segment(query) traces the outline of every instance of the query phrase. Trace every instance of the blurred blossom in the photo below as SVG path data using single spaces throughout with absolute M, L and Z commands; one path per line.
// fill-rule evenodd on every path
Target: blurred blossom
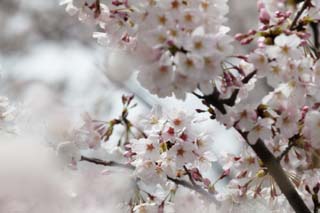
M 85 213 L 89 212 L 100 213 L 107 211 L 114 212 L 121 212 L 125 211 L 118 205 L 125 202 L 131 187 L 128 175 L 125 171 L 112 172 L 107 175 L 102 175 L 97 167 L 82 165 L 82 169 L 78 171 L 66 171 L 62 165 L 58 163 L 56 153 L 51 149 L 45 146 L 39 141 L 29 138 L 13 138 L 1 136 L 0 155 L 0 185 L 1 189 L 0 196 L 0 212 L 13 213 L 40 213 L 44 212 L 53 213 Z M 93 180 L 88 183 L 87 179 Z

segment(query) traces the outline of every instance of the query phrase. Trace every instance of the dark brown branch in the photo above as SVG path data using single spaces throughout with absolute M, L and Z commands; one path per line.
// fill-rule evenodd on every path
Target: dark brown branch
M 279 187 L 281 191 L 285 196 L 292 207 L 297 213 L 311 213 L 311 212 L 308 208 L 305 203 L 300 196 L 292 183 L 289 179 L 278 160 L 274 157 L 274 156 L 268 149 L 265 145 L 263 141 L 259 139 L 256 144 L 252 145 L 250 145 L 251 147 L 255 152 L 263 163 L 264 165 L 267 169 L 269 173 L 273 178 Z
M 278 162 L 279 160 L 280 162 L 283 158 L 284 157 L 289 153 L 292 148 L 293 146 L 294 148 L 295 142 L 293 141 L 289 141 L 289 143 L 285 150 L 277 157 Z
M 314 205 L 313 213 L 317 213 L 320 211 L 318 211 L 320 208 L 320 206 L 318 194 L 314 194 L 313 193 L 312 198 Z
M 319 38 L 319 23 L 312 23 L 310 24 L 313 32 L 314 38 L 314 43 L 315 47 L 317 50 L 318 52 L 319 50 L 320 45 Z
M 199 97 L 204 100 L 205 100 L 207 104 L 211 105 L 221 112 L 221 113 L 226 114 L 227 112 L 224 105 L 223 100 L 222 102 L 220 98 L 219 100 L 219 96 L 220 94 L 216 88 L 215 88 L 213 93 L 209 95 Z
M 240 91 L 240 89 L 236 89 L 232 94 L 230 98 L 228 99 L 226 99 L 222 100 L 223 103 L 229 106 L 231 106 L 235 105 L 236 100 L 238 95 Z M 245 84 L 246 84 L 252 79 L 255 74 L 256 74 L 257 70 L 254 70 L 254 71 L 250 73 L 245 77 L 242 79 L 242 83 Z
M 219 98 L 220 94 L 216 87 L 213 93 L 209 95 L 203 96 L 198 96 L 200 95 L 193 93 L 199 98 L 205 100 L 207 104 L 209 104 L 213 106 L 223 114 L 226 114 L 227 112 L 224 105 L 233 106 L 234 106 L 238 95 L 240 91 L 240 89 L 235 89 L 231 95 L 228 99 L 221 99 Z M 254 70 L 254 71 L 250 73 L 242 79 L 242 83 L 245 84 L 246 84 L 253 78 L 257 71 L 258 70 Z
M 305 1 L 301 8 L 298 12 L 293 21 L 290 27 L 290 30 L 294 30 L 298 21 L 300 17 L 307 8 L 310 7 L 311 3 L 311 0 L 305 0 Z
M 314 52 L 317 59 L 319 59 L 320 57 L 320 49 L 319 32 L 319 23 L 314 23 L 314 22 L 310 24 L 311 28 L 313 32 L 314 42 L 314 49 L 312 48 Z

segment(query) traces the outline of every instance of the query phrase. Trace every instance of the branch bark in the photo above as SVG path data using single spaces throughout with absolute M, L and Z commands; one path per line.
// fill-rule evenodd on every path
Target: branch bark
M 311 23 L 311 27 L 314 35 L 314 43 L 315 47 L 317 50 L 318 52 L 319 50 L 320 45 L 319 38 L 319 23 Z
M 289 179 L 282 167 L 280 163 L 268 149 L 265 145 L 263 141 L 259 139 L 255 145 L 250 145 L 251 147 L 255 152 L 261 160 L 268 170 L 269 174 L 273 177 L 279 187 L 281 191 L 285 196 L 292 207 L 297 213 L 311 213 L 311 212 L 304 202 L 300 196 L 292 183 Z

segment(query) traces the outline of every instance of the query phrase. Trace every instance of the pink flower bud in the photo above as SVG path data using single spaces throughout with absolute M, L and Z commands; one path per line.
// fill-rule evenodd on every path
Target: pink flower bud
M 257 31 L 252 29 L 250 29 L 248 33 L 248 35 L 253 35 L 257 33 Z
M 291 16 L 292 14 L 292 12 L 290 11 L 286 11 L 285 15 L 287 18 Z
M 234 37 L 236 40 L 240 41 L 246 37 L 247 36 L 241 33 L 237 33 Z
M 261 1 L 259 1 L 257 3 L 257 7 L 259 12 L 262 11 L 260 10 L 265 8 L 265 4 Z
M 195 168 L 190 171 L 190 172 L 193 179 L 193 180 L 198 181 L 202 181 L 202 176 L 197 168 Z
M 245 38 L 247 39 L 243 39 L 240 43 L 242 45 L 246 45 L 252 42 L 253 38 Z
M 268 25 L 270 22 L 270 16 L 266 9 L 262 8 L 260 11 L 259 16 L 260 23 L 261 22 L 266 25 Z
M 302 107 L 301 111 L 302 115 L 302 119 L 306 118 L 305 117 L 305 116 L 309 110 L 309 107 L 307 106 L 303 106 L 305 107 Z
M 211 183 L 211 182 L 208 178 L 204 178 L 203 181 L 203 182 L 205 186 L 209 186 Z

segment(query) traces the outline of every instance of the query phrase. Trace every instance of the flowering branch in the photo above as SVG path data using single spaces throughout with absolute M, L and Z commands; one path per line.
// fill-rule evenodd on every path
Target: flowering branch
M 199 98 L 204 100 L 207 104 L 211 105 L 218 109 L 222 114 L 226 114 L 227 112 L 224 105 L 233 106 L 234 106 L 238 95 L 240 91 L 239 89 L 235 89 L 231 95 L 230 98 L 226 99 L 221 99 L 219 98 L 220 94 L 216 87 L 214 90 L 212 94 L 208 95 L 202 96 L 196 93 L 193 93 L 195 96 Z M 242 79 L 242 83 L 245 84 L 249 82 L 255 75 L 257 71 L 255 69 L 254 71 L 250 73 Z
M 283 158 L 284 157 L 289 153 L 293 146 L 294 148 L 295 144 L 295 141 L 293 140 L 289 140 L 289 143 L 285 150 L 277 157 L 278 161 L 281 161 Z
M 198 193 L 206 198 L 211 201 L 218 205 L 219 204 L 218 202 L 212 194 L 208 192 L 198 185 L 194 183 L 194 180 L 191 185 L 190 183 L 184 180 L 181 180 L 177 179 L 167 176 L 168 179 L 173 182 L 177 185 L 179 185 L 194 191 Z M 123 168 L 131 170 L 133 170 L 136 168 L 132 166 L 127 164 L 122 164 L 117 162 L 111 161 L 104 161 L 100 159 L 94 158 L 90 158 L 85 156 L 81 156 L 81 161 L 84 161 L 98 165 L 114 167 Z M 189 180 L 193 180 L 191 176 Z
M 313 196 L 319 195 L 320 181 L 312 177 L 320 174 L 320 169 L 310 172 L 308 168 L 319 168 L 313 166 L 312 151 L 320 150 L 318 126 L 320 122 L 319 99 L 320 68 L 319 51 L 320 44 L 318 28 L 320 5 L 319 1 L 305 0 L 287 1 L 258 1 L 259 20 L 260 24 L 259 28 L 250 30 L 245 34 L 238 34 L 234 37 L 244 46 L 257 40 L 257 47 L 245 55 L 235 53 L 225 23 L 225 16 L 227 12 L 227 2 L 178 0 L 142 2 L 123 0 L 113 1 L 105 4 L 98 0 L 68 0 L 66 4 L 70 13 L 77 14 L 82 21 L 93 23 L 101 28 L 101 32 L 93 35 L 103 44 L 112 43 L 120 47 L 127 47 L 125 51 L 128 57 L 134 59 L 130 67 L 139 69 L 137 78 L 142 86 L 160 97 L 168 97 L 173 96 L 179 99 L 185 99 L 187 93 L 192 93 L 204 102 L 211 118 L 237 130 L 248 145 L 243 147 L 238 157 L 230 153 L 222 158 L 225 170 L 222 177 L 228 176 L 232 168 L 237 175 L 227 185 L 236 189 L 228 193 L 237 196 L 255 195 L 263 197 L 270 192 L 270 197 L 276 199 L 278 195 L 275 189 L 276 184 L 296 212 L 310 212 L 312 198 L 317 212 L 319 202 Z M 202 178 L 201 174 L 206 166 L 217 160 L 217 156 L 213 156 L 210 137 L 195 130 L 196 119 L 184 112 L 176 113 L 156 108 L 137 125 L 127 119 L 131 97 L 123 97 L 124 109 L 121 116 L 107 124 L 87 122 L 84 129 L 92 135 L 86 135 L 87 148 L 96 148 L 100 146 L 99 138 L 106 142 L 113 132 L 113 127 L 119 124 L 125 128 L 125 140 L 120 139 L 119 146 L 131 163 L 127 165 L 82 156 L 81 160 L 105 166 L 116 166 L 133 170 L 137 180 L 151 184 L 172 181 L 177 184 L 193 190 L 216 201 L 210 191 L 215 187 L 208 178 Z M 80 159 L 76 148 L 82 149 L 75 138 L 71 143 L 64 143 L 62 147 L 72 152 L 67 158 L 73 162 Z M 260 94 L 260 79 L 268 83 L 271 89 L 267 95 Z M 288 169 L 302 174 L 302 179 L 295 185 L 295 176 L 285 173 Z M 314 42 L 309 41 L 311 35 L 309 25 L 313 31 Z M 143 204 L 137 203 L 139 208 L 150 204 L 143 200 Z M 281 164 L 281 160 L 287 156 L 286 164 Z M 306 190 L 306 182 L 314 192 Z M 228 195 L 222 198 L 223 202 L 228 202 Z M 270 186 L 265 180 L 271 176 Z M 299 7 L 288 7 L 292 2 Z M 202 90 L 202 95 L 193 91 Z M 228 57 L 237 59 L 229 62 Z M 296 146 L 295 152 L 289 152 Z M 298 163 L 307 166 L 298 167 Z M 199 109 L 199 113 L 207 111 Z
M 92 163 L 98 165 L 106 166 L 110 166 L 113 167 L 111 166 L 122 168 L 129 169 L 133 170 L 134 168 L 133 166 L 126 164 L 122 164 L 117 162 L 111 161 L 104 161 L 100 159 L 94 158 L 90 158 L 85 156 L 81 156 L 81 157 L 80 161 L 84 161 Z
M 274 179 L 278 185 L 281 191 L 285 196 L 292 207 L 296 212 L 301 212 L 306 213 L 310 212 L 310 211 L 298 193 L 281 166 L 279 160 L 289 152 L 294 143 L 288 147 L 285 152 L 282 153 L 280 158 L 278 159 L 272 154 L 261 139 L 258 139 L 257 143 L 253 144 L 248 143 L 249 145 L 254 151 L 263 163 L 269 173 Z M 219 92 L 209 97 L 213 98 L 205 101 L 212 105 L 223 114 L 226 114 L 224 107 L 225 100 L 219 100 Z M 247 133 L 243 133 L 238 130 L 246 142 L 247 140 Z
M 173 178 L 169 177 L 166 177 L 170 180 L 176 184 L 192 190 L 197 192 L 202 195 L 209 200 L 213 202 L 218 205 L 219 205 L 219 203 L 213 195 L 205 190 L 199 186 L 197 185 L 193 185 L 186 181 Z
M 268 149 L 265 145 L 263 141 L 259 139 L 256 144 L 250 146 L 255 152 L 261 160 L 268 170 L 269 173 L 274 179 L 278 185 L 280 189 L 285 196 L 292 207 L 296 212 L 300 213 L 306 213 L 310 212 L 311 213 L 305 203 L 302 199 L 289 179 L 281 166 L 279 162 L 274 156 Z
M 310 7 L 311 1 L 312 0 L 305 0 L 304 4 L 303 5 L 300 10 L 299 10 L 292 23 L 290 27 L 290 30 L 294 30 L 296 27 L 296 25 L 300 17 L 307 8 Z
M 183 167 L 185 171 L 188 176 L 189 179 L 192 184 L 192 185 L 197 187 L 197 185 L 194 180 L 191 174 L 187 168 L 188 167 L 184 166 Z

